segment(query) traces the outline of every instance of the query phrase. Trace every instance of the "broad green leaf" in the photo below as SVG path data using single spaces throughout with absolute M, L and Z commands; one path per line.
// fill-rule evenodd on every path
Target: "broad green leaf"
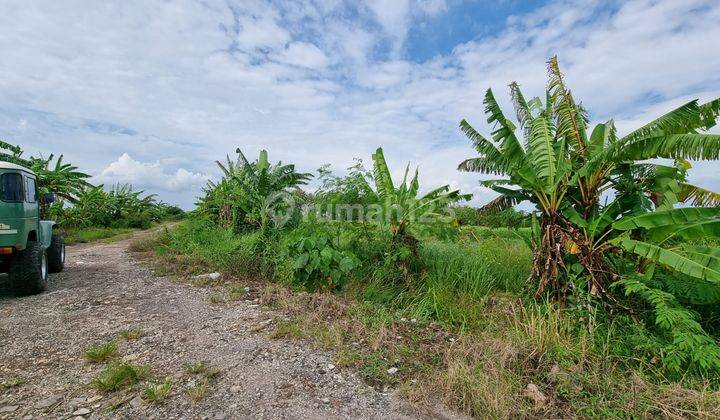
M 485 111 L 488 116 L 487 122 L 496 128 L 492 133 L 493 140 L 499 143 L 505 157 L 510 162 L 517 162 L 523 158 L 525 153 L 518 139 L 515 135 L 515 126 L 510 120 L 505 117 L 496 100 L 491 89 L 487 89 L 484 101 L 485 107 Z
M 378 148 L 372 156 L 374 164 L 374 174 L 377 191 L 381 198 L 386 199 L 393 193 L 395 188 L 391 177 L 389 169 L 385 160 L 382 148 Z
M 551 125 L 547 118 L 541 115 L 533 119 L 528 142 L 528 148 L 527 155 L 538 177 L 543 184 L 543 190 L 548 192 L 553 188 L 555 179 L 556 169 L 556 158 L 553 146 L 554 142 Z
M 651 212 L 632 217 L 624 217 L 613 224 L 613 228 L 620 230 L 629 230 L 639 228 L 651 229 L 666 226 L 676 226 L 679 228 L 686 225 L 711 220 L 717 220 L 720 216 L 720 208 L 694 208 L 681 208 Z
M 580 227 L 584 228 L 588 227 L 588 223 L 573 207 L 569 207 L 562 210 L 562 214 L 569 220 L 573 223 Z
M 673 270 L 690 276 L 715 283 L 720 282 L 720 271 L 714 270 L 698 262 L 672 251 L 650 243 L 634 240 L 626 236 L 622 236 L 611 241 L 627 251 L 663 265 Z
M 348 257 L 344 257 L 339 263 L 339 267 L 342 272 L 346 274 L 352 270 L 355 266 L 354 260 Z
M 294 269 L 297 270 L 301 269 L 306 266 L 307 263 L 309 258 L 309 254 L 307 253 L 303 253 L 296 258 L 293 265 Z

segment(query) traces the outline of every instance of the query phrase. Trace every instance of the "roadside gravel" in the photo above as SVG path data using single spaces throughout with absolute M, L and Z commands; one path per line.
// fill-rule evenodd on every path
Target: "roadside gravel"
M 332 355 L 299 341 L 269 339 L 266 326 L 276 314 L 250 301 L 240 301 L 219 305 L 210 304 L 211 290 L 178 283 L 166 278 L 153 276 L 150 270 L 137 264 L 127 250 L 130 239 L 119 242 L 68 247 L 68 263 L 64 272 L 53 275 L 47 292 L 37 296 L 15 297 L 0 287 L 0 384 L 0 418 L 159 418 L 191 418 L 214 419 L 247 418 L 435 418 L 440 415 L 419 413 L 395 395 L 381 393 L 365 384 L 352 372 L 332 366 Z M 83 351 L 91 345 L 101 344 L 113 339 L 118 339 L 118 356 L 127 361 L 151 366 L 151 380 L 161 381 L 168 377 L 173 383 L 170 396 L 160 404 L 150 404 L 139 397 L 146 382 L 129 389 L 104 395 L 88 386 L 105 364 L 92 364 L 83 359 Z M 187 394 L 187 389 L 198 384 L 198 377 L 183 370 L 183 364 L 205 361 L 221 372 L 208 383 L 206 396 L 195 403 Z M 118 338 L 121 331 L 138 327 L 143 333 L 139 339 L 131 340 Z

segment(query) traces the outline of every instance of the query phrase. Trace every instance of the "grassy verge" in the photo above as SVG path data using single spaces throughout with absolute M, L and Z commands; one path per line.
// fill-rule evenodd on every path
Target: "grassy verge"
M 309 340 L 317 346 L 335 350 L 337 367 L 354 369 L 369 383 L 379 388 L 396 387 L 415 404 L 431 406 L 439 401 L 454 409 L 478 417 L 709 417 L 720 410 L 720 394 L 715 383 L 690 379 L 674 381 L 665 378 L 651 356 L 658 346 L 644 328 L 619 315 L 608 319 L 600 312 L 587 315 L 545 304 L 528 303 L 520 298 L 530 264 L 530 252 L 514 231 L 475 229 L 452 241 L 425 240 L 419 250 L 426 265 L 422 277 L 410 284 L 395 284 L 381 264 L 364 257 L 364 264 L 333 293 L 303 292 L 290 280 L 287 267 L 292 265 L 276 248 L 283 238 L 261 246 L 259 234 L 237 235 L 229 231 L 191 220 L 133 245 L 135 251 L 145 252 L 159 271 L 184 276 L 212 270 L 225 273 L 213 286 L 222 291 L 215 303 L 230 304 L 243 289 L 238 282 L 254 281 L 262 303 L 284 314 L 270 335 L 277 338 Z M 358 248 L 370 253 L 376 244 L 371 240 Z
M 111 228 L 93 227 L 91 228 L 82 228 L 72 229 L 64 232 L 65 240 L 66 244 L 69 245 L 80 243 L 87 243 L 102 240 L 109 241 L 124 239 L 137 230 L 133 228 Z

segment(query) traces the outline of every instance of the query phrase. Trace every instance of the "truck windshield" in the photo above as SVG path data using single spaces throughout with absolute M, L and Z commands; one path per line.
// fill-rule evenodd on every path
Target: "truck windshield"
M 5 173 L 0 176 L 0 200 L 16 202 L 23 201 L 24 196 L 22 185 L 22 175 L 17 173 Z

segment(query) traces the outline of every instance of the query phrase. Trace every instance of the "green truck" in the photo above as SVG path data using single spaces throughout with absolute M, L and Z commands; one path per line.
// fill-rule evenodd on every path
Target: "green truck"
M 0 162 L 0 272 L 7 273 L 11 287 L 16 294 L 25 295 L 40 293 L 46 289 L 49 273 L 63 271 L 65 260 L 65 244 L 62 236 L 57 230 L 56 222 L 40 220 L 40 198 L 38 194 L 36 173 L 27 168 L 10 162 Z M 54 196 L 49 194 L 44 197 L 45 204 L 54 202 Z

